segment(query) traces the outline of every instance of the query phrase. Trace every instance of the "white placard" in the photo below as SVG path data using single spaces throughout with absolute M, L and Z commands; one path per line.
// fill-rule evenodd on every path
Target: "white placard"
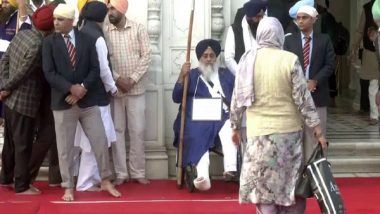
M 222 114 L 222 99 L 220 98 L 195 98 L 194 100 L 193 98 L 192 115 L 192 120 L 201 121 L 219 121 L 223 118 L 221 118 Z
M 6 52 L 7 49 L 10 43 L 10 42 L 6 40 L 1 40 L 0 38 L 0 52 Z

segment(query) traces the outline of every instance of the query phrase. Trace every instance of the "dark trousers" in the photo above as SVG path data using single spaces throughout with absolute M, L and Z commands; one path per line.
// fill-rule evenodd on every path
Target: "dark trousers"
M 337 84 L 336 80 L 336 76 L 334 72 L 329 78 L 329 88 L 330 96 L 331 98 L 335 98 L 338 94 Z
M 36 132 L 36 138 L 33 146 L 31 159 L 29 164 L 32 181 L 36 179 L 40 168 L 47 154 L 49 154 L 49 170 L 48 179 L 50 184 L 60 184 L 62 181 L 60 172 L 59 167 L 58 154 L 57 150 L 56 139 L 53 114 L 50 108 L 50 94 L 46 93 L 43 97 L 41 101 L 41 105 L 38 114 Z
M 21 114 L 8 108 L 5 104 L 4 106 L 4 117 L 5 121 L 4 134 L 4 142 L 2 154 L 2 168 L 0 174 L 0 183 L 5 184 L 9 184 L 13 183 L 13 179 L 14 177 L 15 189 L 16 192 L 22 192 L 28 189 L 30 184 L 31 179 L 28 164 L 29 164 L 32 151 L 33 141 L 35 122 L 35 118 L 29 117 Z
M 369 112 L 370 108 L 369 99 L 369 91 L 368 93 L 370 81 L 368 80 L 366 80 L 360 79 L 361 94 L 360 95 L 360 110 L 364 112 Z

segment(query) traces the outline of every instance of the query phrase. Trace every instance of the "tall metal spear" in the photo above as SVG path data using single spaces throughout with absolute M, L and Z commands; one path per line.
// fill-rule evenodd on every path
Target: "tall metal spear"
M 183 92 L 181 106 L 181 116 L 180 133 L 178 151 L 177 173 L 177 186 L 178 188 L 182 188 L 183 184 L 183 165 L 182 167 L 183 155 L 184 136 L 185 120 L 186 104 L 187 100 L 188 84 L 188 76 L 187 74 L 184 78 L 183 83 Z M 187 47 L 186 58 L 186 62 L 190 62 L 190 58 L 191 44 L 192 38 L 193 20 L 194 16 L 195 0 L 192 1 L 192 6 L 190 16 L 190 20 L 188 34 Z

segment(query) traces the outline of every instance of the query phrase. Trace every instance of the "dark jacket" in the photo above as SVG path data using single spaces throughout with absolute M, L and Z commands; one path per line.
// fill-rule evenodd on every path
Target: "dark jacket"
M 314 33 L 312 43 L 313 41 L 313 46 L 311 56 L 309 71 L 309 78 L 318 81 L 317 88 L 315 92 L 311 93 L 315 104 L 318 107 L 324 107 L 328 105 L 329 101 L 329 85 L 328 80 L 331 75 L 334 71 L 335 67 L 335 56 L 333 46 L 331 41 L 328 35 L 322 34 Z M 303 56 L 303 50 L 301 37 L 301 33 L 298 33 L 285 37 L 284 50 L 290 51 L 298 56 L 302 67 L 304 67 Z
M 51 106 L 53 110 L 63 110 L 71 108 L 71 105 L 65 102 L 65 98 L 70 94 L 70 87 L 75 84 L 83 84 L 87 90 L 87 94 L 77 102 L 78 106 L 82 108 L 91 107 L 97 105 L 107 105 L 108 102 L 106 92 L 100 78 L 100 72 L 98 59 L 94 40 L 90 37 L 74 28 L 75 38 L 76 60 L 76 64 L 75 68 L 72 68 L 67 49 L 63 36 L 58 33 L 54 33 L 45 39 L 43 45 L 43 70 L 46 78 L 52 89 L 52 95 Z

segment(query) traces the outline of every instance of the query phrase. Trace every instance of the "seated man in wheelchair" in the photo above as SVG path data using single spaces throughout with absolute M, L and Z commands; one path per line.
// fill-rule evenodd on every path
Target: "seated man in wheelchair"
M 237 148 L 233 145 L 231 136 L 232 132 L 229 117 L 229 111 L 230 103 L 234 86 L 234 76 L 227 68 L 220 68 L 217 59 L 221 51 L 221 47 L 218 41 L 210 39 L 206 39 L 199 42 L 196 47 L 196 54 L 199 61 L 199 66 L 191 70 L 189 61 L 183 64 L 179 77 L 175 85 L 172 96 L 173 101 L 180 104 L 179 112 L 173 126 L 175 135 L 174 146 L 178 147 L 179 143 L 180 133 L 181 114 L 184 78 L 188 74 L 188 88 L 186 100 L 186 105 L 183 152 L 183 160 L 182 165 L 185 169 L 185 177 L 188 189 L 190 185 L 200 190 L 207 190 L 211 188 L 211 184 L 209 174 L 209 151 L 213 149 L 222 147 L 224 159 L 224 175 L 226 180 L 236 180 L 237 174 Z

